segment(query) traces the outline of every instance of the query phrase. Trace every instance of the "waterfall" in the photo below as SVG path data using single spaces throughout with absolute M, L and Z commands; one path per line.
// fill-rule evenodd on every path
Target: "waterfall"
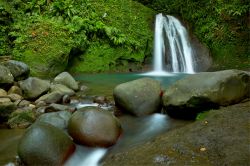
M 179 20 L 172 16 L 163 16 L 161 13 L 156 15 L 155 27 L 154 42 L 154 55 L 153 72 L 148 73 L 151 75 L 163 75 L 168 72 L 175 72 L 194 73 L 194 68 L 193 53 L 190 41 L 188 35 L 187 31 L 183 25 L 181 24 Z

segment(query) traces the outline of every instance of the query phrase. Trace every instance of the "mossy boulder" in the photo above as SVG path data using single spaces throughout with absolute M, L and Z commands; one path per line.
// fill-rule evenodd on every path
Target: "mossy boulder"
M 75 112 L 69 120 L 68 131 L 75 141 L 81 144 L 89 146 L 98 147 L 108 147 L 116 143 L 121 133 L 121 126 L 118 120 L 109 112 L 105 110 L 103 110 L 97 107 L 85 107 Z
M 6 67 L 0 64 L 0 85 L 6 86 L 4 85 L 12 84 L 14 82 L 14 78 L 10 70 Z
M 75 146 L 73 142 L 68 135 L 61 130 L 49 124 L 40 122 L 38 123 L 34 123 L 25 133 L 21 139 L 18 148 L 18 154 L 21 160 L 25 165 L 30 166 L 36 165 L 39 166 L 45 166 L 43 165 L 49 166 L 62 165 L 74 151 L 75 150 Z
M 10 115 L 7 123 L 10 128 L 26 128 L 32 124 L 35 120 L 36 119 L 35 114 L 35 112 L 31 110 L 24 110 L 18 109 L 20 110 L 17 110 L 11 113 Z
M 121 84 L 116 87 L 115 88 L 113 93 L 116 106 L 117 106 L 123 111 L 133 114 L 137 116 L 140 116 L 154 113 L 155 112 L 160 111 L 161 103 L 161 87 L 159 81 L 154 80 L 150 78 L 144 78 L 132 81 Z
M 250 77 L 249 73 L 243 71 L 237 70 L 223 70 L 225 71 L 211 72 L 207 72 L 195 74 L 187 77 L 178 81 L 174 84 L 168 88 L 166 90 L 163 96 L 163 102 L 164 108 L 168 114 L 176 117 L 189 118 L 195 117 L 197 113 L 201 112 L 212 107 L 221 106 L 225 106 L 237 103 L 246 98 L 249 97 L 250 91 Z
M 24 80 L 24 79 L 28 78 L 30 71 L 29 67 L 24 63 L 19 61 L 11 60 L 8 61 L 3 64 L 10 70 L 13 76 L 16 81 Z
M 9 98 L 0 98 L 0 123 L 5 122 L 7 121 L 11 113 L 16 109 L 16 105 L 15 104 L 11 102 Z

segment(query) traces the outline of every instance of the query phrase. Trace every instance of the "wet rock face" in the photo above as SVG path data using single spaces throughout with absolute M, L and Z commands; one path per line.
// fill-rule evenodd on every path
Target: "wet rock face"
M 44 80 L 34 77 L 30 77 L 27 79 L 19 82 L 20 88 L 22 89 L 24 93 L 24 97 L 28 99 L 33 99 L 38 97 L 44 93 L 45 93 L 49 90 L 50 86 L 50 82 L 46 80 Z
M 208 70 L 212 65 L 212 58 L 210 54 L 209 49 L 203 44 L 193 35 L 192 34 L 191 39 L 192 46 L 194 57 L 195 66 L 195 71 L 197 72 L 208 71 Z
M 160 95 L 161 91 L 160 83 L 158 81 L 148 78 L 144 78 L 132 81 L 118 85 L 114 90 L 114 96 L 115 104 L 123 111 L 131 113 L 137 116 L 148 115 L 146 114 L 151 114 L 160 110 L 161 104 L 161 99 Z
M 236 70 L 223 70 L 225 71 L 200 73 L 193 75 L 189 76 L 183 79 L 178 81 L 173 85 L 168 88 L 165 92 L 163 96 L 163 102 L 164 108 L 168 114 L 173 116 L 185 118 L 185 117 L 194 116 L 199 112 L 218 106 L 225 106 L 236 103 L 248 97 L 250 93 L 250 75 L 244 71 Z
M 11 60 L 8 61 L 3 64 L 9 69 L 14 77 L 14 78 L 16 81 L 23 80 L 27 78 L 28 78 L 30 71 L 29 67 L 24 63 L 19 61 Z
M 49 124 L 48 124 L 40 122 L 32 125 L 26 132 L 22 138 L 19 144 L 18 149 L 18 154 L 22 162 L 27 165 L 33 166 L 34 165 L 41 166 L 48 165 L 46 166 L 62 165 L 73 152 L 74 152 L 75 146 L 72 140 L 61 130 Z
M 89 146 L 98 147 L 108 147 L 116 143 L 117 140 L 121 133 L 121 128 L 120 124 L 116 118 L 109 112 L 101 109 L 97 107 L 86 107 L 80 110 L 79 110 L 74 113 L 69 121 L 68 130 L 69 134 L 72 136 L 75 141 L 81 144 Z

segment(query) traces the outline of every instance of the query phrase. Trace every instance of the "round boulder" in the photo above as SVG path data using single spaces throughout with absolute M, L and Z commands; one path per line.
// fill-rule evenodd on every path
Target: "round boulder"
M 24 97 L 28 99 L 32 99 L 36 98 L 45 93 L 49 90 L 50 86 L 50 82 L 46 80 L 44 80 L 34 77 L 29 77 L 29 78 L 23 81 L 19 81 L 20 88 L 22 89 L 24 93 Z
M 64 85 L 71 89 L 76 90 L 78 90 L 79 86 L 78 88 L 78 84 L 72 76 L 67 72 L 63 72 L 61 73 L 54 78 L 55 83 L 63 84 Z
M 109 112 L 97 107 L 85 107 L 75 112 L 69 120 L 68 131 L 75 141 L 81 144 L 94 147 L 108 147 L 114 144 L 115 144 L 121 133 L 121 126 L 118 120 Z
M 75 146 L 73 142 L 67 134 L 66 134 L 61 130 L 49 124 L 40 122 L 32 125 L 26 132 L 22 138 L 19 144 L 18 149 L 18 154 L 21 160 L 25 165 L 31 166 L 35 165 L 40 166 L 48 165 L 46 166 L 61 165 L 62 165 L 74 151 L 75 150 Z
M 123 111 L 125 111 L 133 114 L 137 116 L 148 115 L 146 114 L 151 114 L 160 110 L 161 104 L 161 89 L 160 84 L 158 81 L 148 78 L 143 78 L 136 80 L 132 81 L 121 84 L 116 87 L 115 88 L 113 93 L 116 106 L 118 106 Z
M 166 90 L 163 96 L 163 102 L 164 108 L 168 114 L 176 117 L 185 118 L 195 118 L 196 114 L 205 110 L 218 106 L 225 106 L 237 103 L 246 98 L 250 96 L 250 75 L 246 72 L 238 70 L 223 70 L 225 71 L 212 72 L 208 72 L 200 73 L 188 76 L 178 81 L 167 89 Z
M 3 64 L 10 70 L 15 80 L 18 81 L 28 78 L 30 71 L 29 67 L 24 63 L 19 61 L 11 60 L 8 61 Z

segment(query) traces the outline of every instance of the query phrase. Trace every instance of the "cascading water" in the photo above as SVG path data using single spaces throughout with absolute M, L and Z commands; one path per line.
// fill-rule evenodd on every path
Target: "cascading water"
M 153 72 L 150 72 L 149 75 L 164 75 L 168 72 L 175 72 L 194 73 L 194 65 L 192 48 L 188 36 L 188 34 L 184 26 L 180 22 L 179 20 L 172 16 L 167 15 L 166 17 L 161 14 L 156 15 L 155 27 L 154 44 L 154 55 Z

